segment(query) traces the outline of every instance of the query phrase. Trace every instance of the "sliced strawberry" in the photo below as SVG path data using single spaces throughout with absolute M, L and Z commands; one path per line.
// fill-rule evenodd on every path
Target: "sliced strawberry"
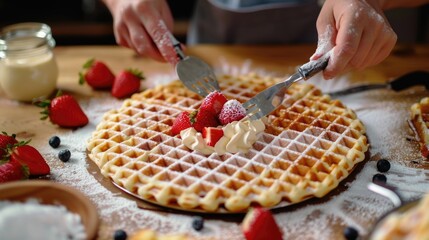
M 113 85 L 115 77 L 110 69 L 104 62 L 93 59 L 89 59 L 83 66 L 83 70 L 79 74 L 79 84 L 86 82 L 94 89 L 104 89 L 111 88 Z
M 221 128 L 211 127 L 204 127 L 202 131 L 202 135 L 206 142 L 208 146 L 215 146 L 215 145 L 224 134 L 222 129 Z
M 194 122 L 193 126 L 198 132 L 202 132 L 203 128 L 206 127 L 217 127 L 219 124 L 219 122 L 216 115 L 213 115 L 213 112 L 203 111 L 200 110 L 196 112 L 196 117 L 192 119 L 191 117 L 191 122 Z
M 174 121 L 172 127 L 172 134 L 175 135 L 180 134 L 181 131 L 186 129 L 192 127 L 191 121 L 190 118 L 190 113 L 188 112 L 183 112 L 179 114 Z
M 5 132 L 2 132 L 2 134 L 0 134 L 0 159 L 3 159 L 3 157 L 7 152 L 7 148 L 11 148 L 14 145 L 18 143 L 18 142 L 15 137 L 17 136 L 14 134 L 10 136 Z
M 18 146 L 12 150 L 12 152 L 10 156 L 10 160 L 12 161 L 16 161 L 22 164 L 23 165 L 28 166 L 30 175 L 35 175 L 37 176 L 42 175 L 46 175 L 50 173 L 50 168 L 46 161 L 37 149 L 29 145 L 21 145 L 23 146 Z
M 270 211 L 266 209 L 260 207 L 256 207 L 251 209 L 246 215 L 243 221 L 242 226 L 242 230 L 247 240 L 264 240 L 268 239 L 273 240 L 282 240 L 282 233 Z
M 220 112 L 223 106 L 227 101 L 226 97 L 220 92 L 216 91 L 214 91 L 207 95 L 203 101 L 199 109 L 199 111 L 211 112 L 214 115 L 218 115 Z
M 43 107 L 46 109 L 40 113 L 44 115 L 41 119 L 49 118 L 52 123 L 57 124 L 62 127 L 80 127 L 84 126 L 89 122 L 88 118 L 78 103 L 73 96 L 69 95 L 57 95 L 52 101 L 46 100 L 37 104 L 39 107 Z
M 242 119 L 246 116 L 246 111 L 245 109 L 240 102 L 234 99 L 228 101 L 224 104 L 222 109 L 219 115 L 219 120 L 222 125 L 225 125 L 234 121 L 238 121 Z
M 0 183 L 3 183 L 18 180 L 27 179 L 29 175 L 28 168 L 17 161 L 12 159 L 8 160 L 3 160 L 0 164 Z
M 129 70 L 124 70 L 119 73 L 116 77 L 111 91 L 112 96 L 116 97 L 117 98 L 123 98 L 128 97 L 137 92 L 140 90 L 141 80 L 144 79 L 142 72 L 136 69 L 127 69 Z

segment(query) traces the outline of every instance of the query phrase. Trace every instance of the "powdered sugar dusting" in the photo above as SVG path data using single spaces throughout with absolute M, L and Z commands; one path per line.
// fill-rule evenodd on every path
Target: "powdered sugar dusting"
M 354 226 L 363 235 L 367 234 L 374 222 L 386 212 L 394 207 L 388 199 L 367 190 L 367 185 L 371 180 L 373 175 L 377 173 L 376 160 L 385 158 L 391 161 L 392 167 L 386 174 L 389 184 L 396 186 L 406 200 L 420 197 L 424 192 L 429 191 L 428 179 L 429 171 L 421 168 L 425 166 L 419 155 L 416 143 L 409 140 L 410 134 L 406 121 L 409 107 L 427 93 L 415 88 L 399 93 L 388 90 L 379 90 L 345 96 L 340 99 L 343 103 L 353 109 L 366 126 L 370 147 L 371 161 L 362 163 L 351 177 L 340 184 L 339 188 L 321 200 L 315 199 L 302 204 L 275 210 L 275 217 L 285 235 L 285 239 L 340 239 L 342 230 L 347 225 Z M 100 94 L 90 98 L 80 97 L 79 102 L 91 121 L 88 125 L 77 130 L 61 129 L 46 122 L 39 121 L 38 116 L 39 108 L 6 100 L 0 100 L 0 107 L 7 110 L 14 121 L 10 118 L 0 117 L 1 130 L 10 133 L 17 133 L 20 139 L 32 138 L 31 144 L 40 150 L 47 160 L 52 169 L 52 177 L 54 181 L 72 186 L 83 192 L 96 205 L 101 221 L 99 232 L 99 239 L 112 239 L 113 233 L 116 229 L 123 229 L 130 233 L 142 228 L 149 228 L 162 232 L 178 232 L 201 238 L 230 239 L 244 239 L 240 227 L 241 217 L 233 220 L 226 215 L 213 218 L 207 217 L 203 231 L 197 232 L 191 228 L 192 214 L 168 213 L 140 209 L 134 199 L 124 197 L 122 192 L 108 189 L 101 183 L 102 178 L 98 172 L 88 172 L 89 164 L 86 151 L 86 143 L 104 113 L 120 106 L 123 102 L 112 98 L 107 94 Z M 306 83 L 314 84 L 325 92 L 341 89 L 349 85 L 357 85 L 374 76 L 362 76 L 356 81 L 356 76 L 347 75 L 328 81 L 316 75 Z M 242 74 L 255 71 L 267 75 L 271 73 L 253 67 L 250 60 L 239 66 L 232 66 L 225 62 L 216 69 L 217 73 Z M 60 149 L 70 148 L 72 155 L 69 163 L 59 161 L 57 155 Z M 161 82 L 167 82 L 177 78 L 172 74 L 146 76 L 149 79 Z M 52 134 L 60 136 L 62 143 L 58 149 L 51 148 L 47 143 Z
M 219 115 L 219 118 L 222 124 L 225 125 L 233 121 L 237 121 L 240 120 L 246 116 L 246 111 L 242 105 L 238 100 L 234 99 L 229 99 L 223 106 L 221 111 Z

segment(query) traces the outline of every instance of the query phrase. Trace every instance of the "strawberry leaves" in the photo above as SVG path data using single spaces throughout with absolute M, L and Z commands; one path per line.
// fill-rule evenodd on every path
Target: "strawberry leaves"
M 18 180 L 26 179 L 32 176 L 39 176 L 46 175 L 50 173 L 50 168 L 44 158 L 37 149 L 29 145 L 30 140 L 24 141 L 18 141 L 15 137 L 16 135 L 14 134 L 10 136 L 4 132 L 0 135 L 0 139 L 13 139 L 13 141 L 4 145 L 6 141 L 1 142 L 0 148 L 4 150 L 4 154 L 0 157 L 0 183 Z
M 41 121 L 49 118 L 52 123 L 61 126 L 59 127 L 72 128 L 85 126 L 89 122 L 88 118 L 76 100 L 72 95 L 62 95 L 59 91 L 56 96 L 52 100 L 46 99 L 34 104 L 44 109 L 41 113 L 42 114 Z
M 92 58 L 87 61 L 82 67 L 82 69 L 79 73 L 79 84 L 82 85 L 86 82 L 94 89 L 108 89 L 112 87 L 115 77 L 115 76 L 108 66 L 103 62 Z

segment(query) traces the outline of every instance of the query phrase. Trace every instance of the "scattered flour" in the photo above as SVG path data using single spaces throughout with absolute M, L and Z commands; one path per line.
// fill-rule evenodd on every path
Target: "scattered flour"
M 421 165 L 411 164 L 412 160 L 419 158 L 414 143 L 406 140 L 409 135 L 407 128 L 408 107 L 422 96 L 422 91 L 407 91 L 400 93 L 380 90 L 346 96 L 340 99 L 343 103 L 353 109 L 366 126 L 370 145 L 370 160 L 361 164 L 361 169 L 357 169 L 354 178 L 339 185 L 345 190 L 330 194 L 329 199 L 312 199 L 308 203 L 274 210 L 275 216 L 287 239 L 341 239 L 341 230 L 348 225 L 354 226 L 363 236 L 367 234 L 374 222 L 386 212 L 393 208 L 393 204 L 386 198 L 368 190 L 367 186 L 376 172 L 376 159 L 387 158 L 392 162 L 392 169 L 386 173 L 388 184 L 396 186 L 405 199 L 417 198 L 429 190 L 428 179 L 429 171 L 421 169 Z M 52 178 L 57 182 L 72 186 L 80 190 L 94 202 L 100 215 L 101 223 L 99 230 L 99 239 L 112 239 L 113 232 L 117 229 L 123 229 L 130 233 L 142 228 L 149 228 L 162 232 L 173 232 L 184 233 L 202 238 L 209 238 L 237 240 L 244 239 L 240 229 L 240 219 L 226 221 L 228 216 L 206 219 L 204 231 L 200 232 L 194 231 L 191 226 L 192 214 L 177 214 L 151 211 L 138 208 L 136 202 L 121 195 L 119 191 L 113 192 L 105 188 L 99 181 L 100 176 L 92 172 L 88 172 L 88 165 L 86 153 L 86 143 L 105 111 L 122 106 L 122 101 L 113 99 L 106 94 L 79 100 L 90 119 L 90 124 L 77 130 L 60 129 L 38 121 L 38 109 L 27 105 L 18 105 L 13 101 L 0 99 L 0 107 L 6 107 L 15 121 L 0 117 L 1 130 L 11 133 L 18 133 L 18 137 L 25 135 L 33 139 L 31 143 L 43 153 L 52 168 Z M 352 77 L 348 76 L 328 81 L 316 76 L 308 81 L 326 92 L 339 89 L 351 84 Z M 264 69 L 255 69 L 249 61 L 240 66 L 232 66 L 225 61 L 216 68 L 216 73 L 243 74 L 249 71 L 269 75 Z M 73 154 L 69 163 L 63 163 L 57 159 L 57 152 L 63 148 L 69 148 Z M 62 143 L 59 149 L 52 149 L 46 142 L 53 134 L 61 137 Z M 162 74 L 147 77 L 156 82 L 168 82 L 175 75 Z
M 327 25 L 324 33 L 321 34 L 318 39 L 317 47 L 315 52 L 310 58 L 310 60 L 313 60 L 316 56 L 319 57 L 323 55 L 329 51 L 334 47 L 333 36 L 335 30 L 333 26 L 329 25 Z

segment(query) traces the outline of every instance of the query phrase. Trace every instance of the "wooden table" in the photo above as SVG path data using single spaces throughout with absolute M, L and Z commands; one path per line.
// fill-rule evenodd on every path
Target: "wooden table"
M 100 239 L 109 239 L 117 228 L 124 228 L 130 233 L 142 227 L 147 227 L 163 232 L 190 232 L 189 219 L 193 214 L 178 212 L 161 211 L 156 207 L 139 203 L 144 209 L 137 209 L 132 197 L 127 196 L 114 187 L 100 175 L 86 157 L 85 142 L 92 132 L 103 113 L 120 105 L 122 101 L 114 99 L 106 92 L 96 92 L 85 86 L 78 86 L 78 73 L 86 60 L 92 57 L 105 61 L 115 73 L 126 68 L 138 68 L 144 71 L 147 87 L 154 86 L 152 79 L 175 78 L 173 66 L 137 56 L 130 50 L 115 46 L 72 46 L 68 47 L 57 47 L 55 51 L 60 71 L 58 87 L 75 95 L 85 110 L 94 109 L 88 113 L 91 123 L 80 130 L 62 129 L 47 122 L 40 121 L 37 107 L 27 104 L 9 100 L 0 91 L 0 130 L 18 134 L 18 138 L 32 139 L 31 144 L 40 150 L 53 168 L 52 180 L 73 186 L 85 193 L 95 203 L 102 219 L 99 234 Z M 410 104 L 427 95 L 428 91 L 418 88 L 398 94 L 380 89 L 380 96 L 373 92 L 364 97 L 354 96 L 343 99 L 346 104 L 356 111 L 368 127 L 369 140 L 377 152 L 370 151 L 371 156 L 368 162 L 361 165 L 354 174 L 324 199 L 311 201 L 286 209 L 278 209 L 274 211 L 279 224 L 283 226 L 287 239 L 342 239 L 344 226 L 356 224 L 362 235 L 366 235 L 375 221 L 387 210 L 393 207 L 388 202 L 380 204 L 385 199 L 372 195 L 369 199 L 361 200 L 368 196 L 356 196 L 365 191 L 365 184 L 370 176 L 375 173 L 374 162 L 381 157 L 389 159 L 396 164 L 387 179 L 397 183 L 405 181 L 404 176 L 414 176 L 409 184 L 414 186 L 406 195 L 410 197 L 418 196 L 429 190 L 420 186 L 427 178 L 427 165 L 424 161 L 414 160 L 419 158 L 415 142 L 404 140 L 410 133 L 403 133 L 398 141 L 387 138 L 385 146 L 380 142 L 376 132 L 381 120 L 374 123 L 369 115 L 372 106 L 367 98 L 390 105 L 397 103 L 402 108 L 398 112 L 400 119 L 407 119 L 407 108 Z M 261 71 L 276 76 L 284 76 L 292 73 L 297 66 L 307 61 L 316 48 L 312 45 L 282 46 L 232 46 L 202 45 L 187 47 L 187 54 L 197 56 L 212 65 L 220 72 Z M 414 70 L 429 70 L 429 45 L 423 46 L 398 46 L 385 62 L 361 72 L 354 72 L 347 76 L 346 86 L 361 83 L 379 83 Z M 239 225 L 243 216 L 225 215 L 207 216 L 206 230 L 197 235 L 201 238 L 232 239 L 242 239 Z M 57 151 L 48 146 L 47 141 L 52 134 L 62 137 L 62 147 L 72 149 L 72 161 L 68 164 L 60 163 L 56 157 Z M 396 144 L 402 144 L 413 153 L 400 154 Z M 406 123 L 402 120 L 393 124 L 399 126 L 398 131 L 406 132 Z M 336 80 L 327 82 L 319 80 L 319 86 L 329 88 Z M 361 206 L 373 203 L 375 207 Z M 393 104 L 391 98 L 395 98 Z

